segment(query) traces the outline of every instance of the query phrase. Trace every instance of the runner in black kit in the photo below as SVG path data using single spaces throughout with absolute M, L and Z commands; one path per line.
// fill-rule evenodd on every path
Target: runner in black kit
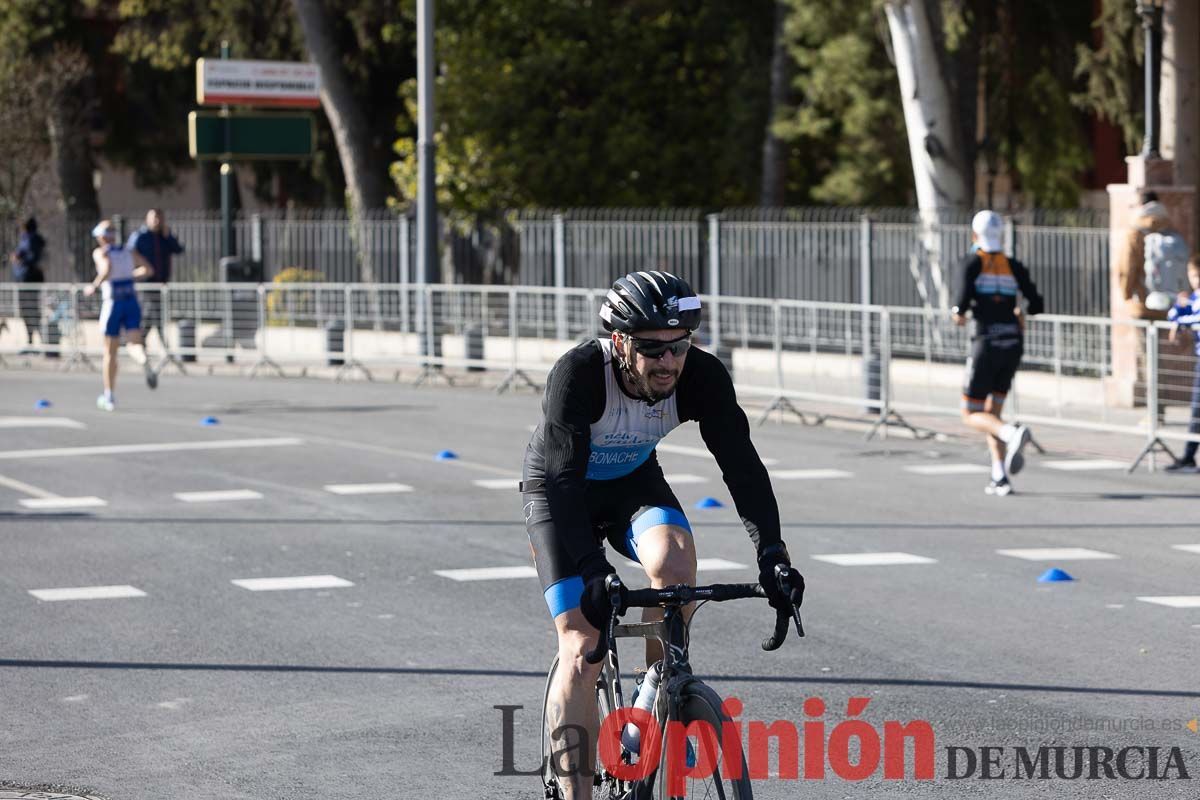
M 1002 422 L 1000 416 L 1023 353 L 1023 322 L 1018 301 L 1018 289 L 1028 302 L 1028 315 L 1042 313 L 1043 302 L 1024 264 L 1003 254 L 1002 244 L 1003 222 L 995 212 L 985 210 L 976 214 L 972 222 L 974 249 L 962 262 L 960 287 L 956 304 L 952 309 L 954 322 L 961 326 L 966 324 L 966 313 L 971 312 L 975 322 L 971 355 L 968 359 L 962 405 L 963 420 L 971 428 L 987 435 L 992 459 L 991 480 L 986 489 L 988 494 L 1003 496 L 1013 493 L 1008 475 L 1016 475 L 1023 467 L 1022 450 L 1031 438 L 1027 427 Z
M 543 418 L 527 448 L 521 488 L 528 534 L 547 603 L 557 631 L 560 663 L 547 699 L 548 721 L 556 752 L 575 750 L 577 757 L 565 767 L 563 784 L 568 800 L 591 796 L 591 771 L 598 726 L 594 686 L 601 666 L 588 664 L 584 654 L 595 647 L 610 606 L 604 581 L 613 570 L 602 544 L 605 540 L 620 554 L 641 564 L 654 587 L 695 582 L 696 554 L 688 522 L 656 459 L 655 445 L 681 422 L 696 420 L 708 449 L 712 452 L 756 550 L 761 582 L 777 612 L 788 613 L 803 600 L 803 580 L 799 575 L 785 593 L 774 581 L 774 567 L 791 562 L 781 537 L 778 508 L 766 470 L 750 440 L 748 420 L 737 402 L 731 378 L 716 356 L 690 347 L 690 335 L 701 323 L 700 301 L 685 281 L 665 272 L 634 272 L 614 283 L 599 314 L 612 337 L 582 343 L 561 357 L 549 375 L 543 401 Z M 661 618 L 661 613 L 647 608 L 643 619 Z M 662 657 L 648 646 L 648 664 Z

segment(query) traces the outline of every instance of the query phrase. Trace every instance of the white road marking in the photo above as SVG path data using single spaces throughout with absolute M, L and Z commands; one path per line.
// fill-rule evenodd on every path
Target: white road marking
M 182 707 L 193 702 L 191 698 L 178 698 L 174 700 L 160 702 L 156 704 L 157 707 L 169 710 L 177 710 Z
M 101 586 L 29 590 L 30 594 L 40 600 L 47 601 L 106 599 L 142 597 L 147 596 L 144 592 L 130 585 L 111 585 Z
M 102 507 L 107 506 L 107 502 L 100 498 L 92 496 L 80 497 L 56 497 L 28 498 L 19 500 L 20 505 L 27 508 L 43 510 Z
M 658 451 L 694 457 L 713 459 L 712 455 L 706 448 L 698 448 L 685 446 L 660 443 L 655 447 Z M 778 459 L 762 458 L 762 463 L 768 466 L 773 465 L 778 463 Z
M 434 574 L 459 582 L 537 578 L 536 568 L 529 566 L 505 566 L 503 567 L 489 567 L 462 569 L 435 570 Z M 697 571 L 705 571 L 746 569 L 748 565 L 719 558 L 709 558 L 697 560 Z M 627 561 L 625 566 L 636 567 L 640 565 Z
M 1106 459 L 1094 459 L 1090 460 L 1067 460 L 1039 461 L 1039 464 L 1048 468 L 1063 471 L 1123 470 L 1128 468 L 1128 462 Z
M 835 469 L 796 469 L 792 470 L 773 470 L 769 472 L 771 478 L 778 480 L 810 480 L 833 479 L 849 478 L 853 477 L 853 473 L 847 471 Z
M 498 479 L 479 479 L 471 481 L 474 485 L 491 490 L 511 490 L 516 491 L 520 482 L 520 478 L 500 478 Z
M 225 490 L 178 492 L 173 495 L 178 500 L 189 503 L 218 502 L 244 500 L 253 500 L 262 499 L 263 495 L 257 491 L 245 489 L 237 489 L 235 490 Z
M 366 484 L 343 484 L 325 485 L 324 489 L 329 492 L 340 495 L 359 495 L 400 493 L 413 491 L 413 487 L 409 485 L 400 483 L 370 483 Z
M 1195 595 L 1191 596 L 1140 596 L 1135 599 L 1144 602 L 1178 608 L 1200 608 L 1200 595 Z
M 901 552 L 871 552 L 869 553 L 857 553 L 813 555 L 813 559 L 843 566 L 881 566 L 937 563 L 935 559 Z
M 902 467 L 905 471 L 916 474 L 930 476 L 969 474 L 984 474 L 990 471 L 987 466 L 977 464 L 961 463 L 945 464 L 913 465 Z
M 1200 554 L 1200 544 L 1183 544 L 1181 545 L 1172 545 L 1173 549 L 1175 549 L 1196 554 Z
M 302 576 L 273 578 L 234 579 L 231 583 L 251 591 L 271 591 L 352 587 L 354 583 L 332 575 Z
M 694 484 L 707 483 L 709 479 L 705 477 L 697 475 L 684 473 L 672 473 L 664 476 L 669 484 Z
M 746 564 L 739 563 L 718 558 L 702 558 L 697 560 L 697 571 L 725 570 L 744 569 L 748 568 Z
M 207 450 L 255 448 L 299 445 L 304 443 L 303 439 L 291 437 L 257 439 L 240 439 L 209 441 L 172 442 L 130 445 L 114 445 L 24 450 L 0 451 L 0 460 L 9 460 L 56 457 L 75 457 L 79 456 L 169 452 Z
M 435 574 L 459 582 L 508 579 L 529 578 L 538 576 L 536 570 L 533 566 L 511 566 L 507 567 L 496 567 L 465 569 L 441 570 L 435 570 Z
M 5 486 L 14 490 L 34 497 L 45 498 L 53 498 L 58 496 L 53 493 L 46 491 L 22 482 L 15 479 L 0 475 L 0 486 Z
M 1002 555 L 1030 561 L 1100 560 L 1120 558 L 1116 554 L 1084 548 L 1045 548 L 1001 549 L 995 551 Z
M 0 428 L 53 428 L 86 429 L 85 424 L 72 419 L 56 417 L 28 417 L 4 416 L 0 419 Z
M 695 484 L 709 483 L 709 478 L 698 475 L 686 473 L 671 473 L 663 475 L 667 482 L 674 485 Z M 474 484 L 483 488 L 492 489 L 516 489 L 519 482 L 518 478 L 511 479 L 493 479 L 473 480 Z

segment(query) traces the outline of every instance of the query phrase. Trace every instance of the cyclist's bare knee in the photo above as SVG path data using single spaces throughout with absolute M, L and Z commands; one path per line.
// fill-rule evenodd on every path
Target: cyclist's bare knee
M 695 584 L 696 554 L 692 534 L 684 528 L 674 525 L 660 525 L 648 529 L 639 536 L 637 546 L 638 557 L 653 587 L 663 587 L 682 583 Z

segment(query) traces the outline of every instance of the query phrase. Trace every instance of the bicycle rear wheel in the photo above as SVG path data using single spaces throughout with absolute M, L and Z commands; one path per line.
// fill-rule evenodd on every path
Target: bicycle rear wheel
M 671 752 L 670 731 L 665 740 L 654 796 L 661 799 L 686 796 L 690 800 L 752 800 L 752 790 L 740 739 L 736 745 L 737 752 L 726 752 L 722 750 L 721 732 L 723 723 L 730 720 L 721 710 L 721 698 L 708 686 L 697 680 L 693 680 L 681 689 L 677 713 L 678 720 L 684 727 L 693 722 L 708 723 L 716 733 L 718 749 L 716 764 L 708 776 L 685 777 L 685 794 L 671 795 L 666 777 L 667 754 Z M 693 753 L 700 753 L 703 746 L 696 736 L 691 736 L 689 745 Z M 725 774 L 725 764 L 740 765 L 740 770 L 734 778 Z

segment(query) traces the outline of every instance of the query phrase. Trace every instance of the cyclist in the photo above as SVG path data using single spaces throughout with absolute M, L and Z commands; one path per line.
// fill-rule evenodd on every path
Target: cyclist
M 147 384 L 153 390 L 157 385 L 157 376 L 150 366 L 144 349 L 141 330 L 141 311 L 134 285 L 135 279 L 144 279 L 153 275 L 153 269 L 140 253 L 126 249 L 116 243 L 117 231 L 111 220 L 102 220 L 91 232 L 98 242 L 93 254 L 97 275 L 85 289 L 85 294 L 90 296 L 101 287 L 103 300 L 99 323 L 106 341 L 103 363 L 103 392 L 97 399 L 97 408 L 112 412 L 115 408 L 114 389 L 117 371 L 117 358 L 122 328 L 126 333 L 129 353 L 136 363 L 143 367 Z
M 714 355 L 690 348 L 690 337 L 701 322 L 701 302 L 685 281 L 664 271 L 634 272 L 614 282 L 599 313 L 609 338 L 585 341 L 562 356 L 549 374 L 543 400 L 543 417 L 527 447 L 521 486 L 526 524 L 535 563 L 558 637 L 559 666 L 548 694 L 547 717 L 554 752 L 567 754 L 557 766 L 567 798 L 591 797 L 592 764 L 599 725 L 594 687 L 601 666 L 587 664 L 585 654 L 594 647 L 611 610 L 604 579 L 615 571 L 606 556 L 603 539 L 622 555 L 642 565 L 653 587 L 695 582 L 696 554 L 688 520 L 663 474 L 655 453 L 657 442 L 684 421 L 697 420 L 703 440 L 715 458 L 756 550 L 761 582 L 777 612 L 790 611 L 803 600 L 803 579 L 794 571 L 792 584 L 781 588 L 774 579 L 774 566 L 791 562 L 781 537 L 778 507 L 766 470 L 751 441 L 747 417 L 737 402 L 730 374 Z M 657 644 L 647 647 L 648 664 L 662 657 Z M 646 609 L 643 619 L 661 618 L 661 610 Z
M 968 359 L 962 403 L 962 417 L 967 426 L 986 435 L 992 459 L 991 478 L 985 493 L 998 496 L 1008 496 L 1013 490 L 1008 478 L 1023 469 L 1022 450 L 1032 437 L 1026 426 L 1004 423 L 1000 416 L 1023 353 L 1023 317 L 1018 301 L 1018 289 L 1027 301 L 1029 316 L 1043 311 L 1043 301 L 1023 263 L 1005 256 L 1002 245 L 1003 221 L 994 211 L 985 210 L 977 213 L 972 221 L 973 251 L 962 260 L 960 286 L 956 304 L 951 310 L 955 324 L 965 326 L 968 310 L 973 314 L 975 325 L 971 355 Z

